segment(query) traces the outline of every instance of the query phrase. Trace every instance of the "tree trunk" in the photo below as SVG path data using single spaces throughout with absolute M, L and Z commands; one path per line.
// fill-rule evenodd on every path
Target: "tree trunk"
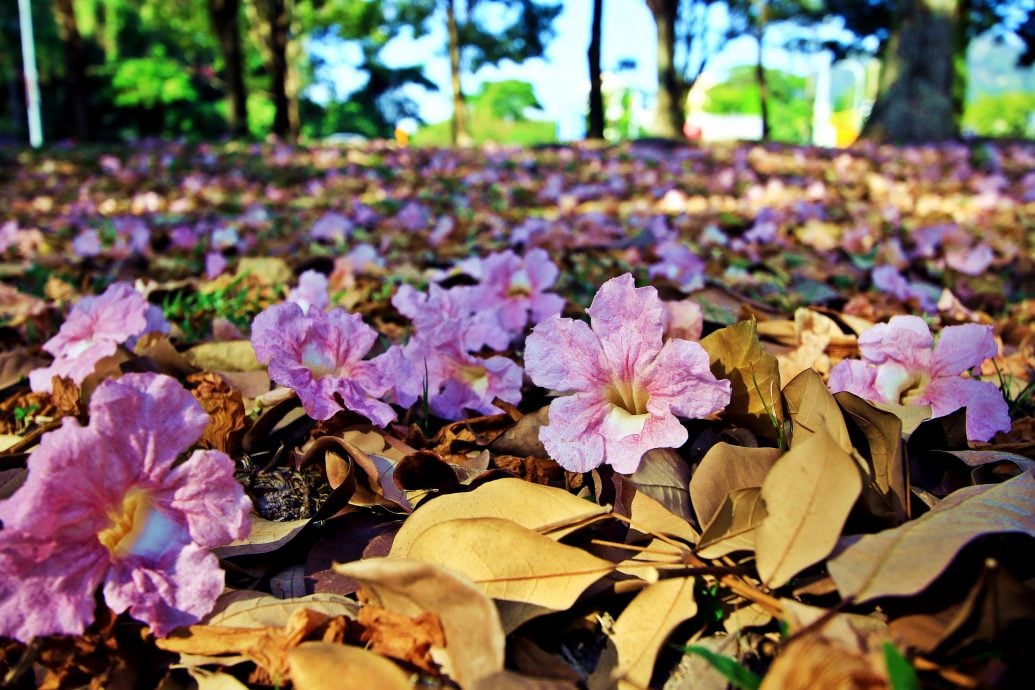
M 90 139 L 89 110 L 86 95 L 86 59 L 83 49 L 82 37 L 79 31 L 72 0 L 57 0 L 55 5 L 57 22 L 64 47 L 66 98 L 66 104 L 71 111 L 76 137 L 79 141 L 85 141 Z
M 656 22 L 658 41 L 657 53 L 658 63 L 658 88 L 655 130 L 659 136 L 674 138 L 682 138 L 685 116 L 680 81 L 675 64 L 675 26 L 678 14 L 679 0 L 646 0 Z
M 451 81 L 454 111 L 451 127 L 451 137 L 453 146 L 465 146 L 470 144 L 471 140 L 467 122 L 465 98 L 461 86 L 460 74 L 461 70 L 461 51 L 460 38 L 455 13 L 454 0 L 447 0 L 446 8 L 447 12 L 447 25 L 449 40 L 449 53 L 451 72 Z
M 247 111 L 247 94 L 244 79 L 244 68 L 240 29 L 240 0 L 209 0 L 209 8 L 212 25 L 218 41 L 225 65 L 225 75 L 224 80 L 229 109 L 228 124 L 231 136 L 235 138 L 246 136 L 248 132 Z
M 956 139 L 959 134 L 959 124 L 954 103 L 954 75 L 960 0 L 900 0 L 891 34 L 884 48 L 877 98 L 860 138 L 897 143 L 918 143 Z
M 764 23 L 760 23 L 755 33 L 758 49 L 758 56 L 755 68 L 755 75 L 759 93 L 759 99 L 761 123 L 761 141 L 768 141 L 770 137 L 770 125 L 768 107 L 769 96 L 767 80 L 765 74 L 763 57 Z
M 588 50 L 588 59 L 590 80 L 589 109 L 587 132 L 587 139 L 604 139 L 605 119 L 602 91 L 601 70 L 601 43 L 603 0 L 593 0 L 593 8 L 590 43 Z
M 287 4 L 288 0 L 259 0 L 260 4 L 265 3 L 265 10 L 268 33 L 268 43 L 270 52 L 271 88 L 271 96 L 275 109 L 274 119 L 272 127 L 274 136 L 284 139 L 291 139 L 290 100 L 288 96 L 288 66 L 287 53 L 290 23 Z

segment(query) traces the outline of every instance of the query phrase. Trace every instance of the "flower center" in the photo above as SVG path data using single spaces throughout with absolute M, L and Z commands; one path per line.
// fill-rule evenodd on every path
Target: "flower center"
M 487 375 L 487 371 L 484 367 L 476 365 L 467 365 L 461 367 L 458 373 L 459 379 L 467 383 L 474 392 L 480 396 L 484 396 L 489 386 L 489 380 Z
M 175 534 L 181 529 L 159 511 L 153 509 L 148 492 L 140 489 L 131 489 L 124 497 L 121 504 L 109 511 L 110 525 L 98 533 L 98 540 L 113 556 L 120 558 L 130 555 L 154 557 L 163 553 L 175 540 Z
M 75 342 L 64 351 L 63 356 L 68 359 L 76 359 L 83 353 L 92 347 L 94 343 L 92 339 L 83 339 Z
M 329 375 L 335 372 L 337 368 L 334 360 L 320 347 L 316 343 L 310 342 L 305 344 L 302 351 L 301 361 L 302 365 L 309 369 L 314 379 Z
M 902 404 L 907 405 L 919 404 L 920 398 L 924 395 L 927 386 L 931 380 L 930 375 L 922 374 L 915 378 L 908 387 L 903 390 L 901 400 Z
M 620 438 L 627 436 L 641 434 L 649 416 L 647 407 L 650 397 L 649 392 L 629 381 L 619 381 L 607 385 L 604 389 L 604 398 L 611 404 L 604 421 L 606 427 Z
M 532 293 L 532 286 L 529 278 L 526 272 L 522 270 L 514 273 L 509 282 L 507 293 L 507 297 L 529 297 Z

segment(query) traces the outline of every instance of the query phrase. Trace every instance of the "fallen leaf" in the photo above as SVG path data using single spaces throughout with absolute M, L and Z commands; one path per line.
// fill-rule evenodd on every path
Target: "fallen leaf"
M 387 610 L 374 604 L 367 604 L 359 610 L 357 622 L 364 627 L 359 639 L 365 648 L 375 653 L 405 662 L 430 673 L 435 673 L 438 669 L 432 660 L 430 652 L 433 647 L 445 648 L 445 635 L 438 617 L 434 613 L 426 611 L 416 616 L 408 616 Z
M 768 587 L 775 588 L 782 586 L 803 569 L 820 561 L 833 550 L 850 511 L 862 489 L 861 473 L 855 461 L 825 430 L 818 431 L 783 455 L 773 466 L 762 485 L 761 496 L 765 503 L 767 515 L 755 532 L 756 561 L 759 574 Z
M 821 429 L 827 432 L 840 447 L 848 453 L 853 448 L 843 414 L 819 373 L 811 369 L 806 369 L 799 374 L 784 387 L 783 393 L 792 425 L 791 446 L 802 442 Z
M 901 420 L 893 414 L 881 410 L 850 392 L 838 392 L 834 397 L 848 420 L 867 440 L 870 475 L 888 509 L 902 522 L 910 517 L 906 463 L 904 458 Z M 871 505 L 870 512 L 876 512 Z
M 630 525 L 632 529 L 646 534 L 672 536 L 683 540 L 690 544 L 696 544 L 701 535 L 683 518 L 673 513 L 656 500 L 636 489 L 628 483 L 623 483 L 623 504 L 627 506 L 629 513 Z
M 725 417 L 734 423 L 747 427 L 760 436 L 775 440 L 778 432 L 770 418 L 770 412 L 775 416 L 777 426 L 783 425 L 783 410 L 779 402 L 781 389 L 778 362 L 774 356 L 765 351 L 758 339 L 754 320 L 738 322 L 714 332 L 699 342 L 710 355 L 712 372 L 717 378 L 730 380 L 732 387 L 731 400 L 724 413 Z
M 539 437 L 539 430 L 548 423 L 549 404 L 534 412 L 525 415 L 491 442 L 488 447 L 493 454 L 511 455 L 521 457 L 533 456 L 539 458 L 548 458 L 549 456 Z
M 606 514 L 609 509 L 605 506 L 599 506 L 577 497 L 561 489 L 535 484 L 514 478 L 504 478 L 486 483 L 467 493 L 441 496 L 423 505 L 406 519 L 395 538 L 391 553 L 391 557 L 406 557 L 414 540 L 428 528 L 445 521 L 461 518 L 496 517 L 505 518 L 533 530 L 548 530 L 553 537 L 558 539 L 569 531 L 562 528 L 564 524 L 578 524 L 587 517 Z
M 213 548 L 213 552 L 220 558 L 230 558 L 239 556 L 269 553 L 278 549 L 285 545 L 301 532 L 311 520 L 305 519 L 284 522 L 267 520 L 256 515 L 252 515 L 249 535 L 245 538 L 231 543 L 225 546 Z
M 437 615 L 445 632 L 446 652 L 449 663 L 448 673 L 464 688 L 471 687 L 480 679 L 503 669 L 504 655 L 504 636 L 496 609 L 490 599 L 477 587 L 459 574 L 435 564 L 410 560 L 376 558 L 334 566 L 337 572 L 359 580 L 374 601 L 384 608 L 413 618 L 428 610 Z
M 498 518 L 469 518 L 449 520 L 433 526 L 418 535 L 408 550 L 408 558 L 446 566 L 462 574 L 482 589 L 490 598 L 531 605 L 537 609 L 523 609 L 538 616 L 541 609 L 560 611 L 570 608 L 587 587 L 614 570 L 611 562 L 592 555 L 581 549 L 565 545 L 514 522 Z M 512 630 L 513 620 L 504 621 L 505 629 Z
M 353 619 L 358 609 L 358 604 L 353 600 L 339 595 L 326 593 L 316 594 L 291 600 L 283 600 L 261 592 L 245 590 L 231 590 L 220 596 L 213 610 L 202 622 L 212 626 L 252 628 L 285 626 L 291 614 L 298 609 L 305 609 L 331 616 L 343 615 Z
M 183 354 L 190 365 L 202 370 L 218 372 L 224 371 L 237 372 L 244 372 L 265 369 L 266 367 L 258 362 L 251 344 L 249 340 L 229 341 L 205 343 L 192 347 Z
M 871 535 L 850 538 L 846 547 L 826 565 L 842 596 L 860 602 L 886 596 L 906 596 L 920 592 L 945 570 L 963 547 L 976 538 L 986 534 L 1019 533 L 1035 536 L 1035 513 L 1031 510 L 1035 493 L 1035 473 L 1027 472 L 1000 484 L 968 487 L 949 495 L 929 512 L 900 526 Z
M 690 475 L 690 468 L 674 449 L 660 448 L 646 452 L 638 468 L 627 480 L 641 492 L 662 504 L 666 509 L 689 522 L 692 518 L 689 489 Z
M 735 490 L 752 487 L 760 487 L 773 465 L 783 453 L 777 448 L 752 448 L 732 445 L 721 441 L 709 449 L 694 472 L 689 485 L 689 491 L 694 510 L 701 525 L 709 525 L 729 494 Z
M 307 642 L 288 652 L 288 664 L 293 685 L 298 690 L 338 690 L 343 687 L 342 683 L 346 682 L 348 687 L 384 690 L 413 690 L 408 675 L 392 662 L 377 654 L 357 647 L 321 642 Z
M 891 690 L 883 668 L 864 655 L 847 650 L 841 645 L 817 635 L 813 635 L 791 641 L 774 661 L 763 679 L 759 690 L 799 690 L 803 688 L 821 688 L 829 690 Z
M 767 514 L 760 487 L 750 487 L 731 491 L 710 523 L 705 526 L 696 553 L 703 558 L 714 559 L 736 551 L 755 551 L 755 531 L 765 518 Z
M 697 606 L 694 596 L 694 577 L 663 580 L 651 585 L 636 595 L 616 621 L 611 635 L 593 674 L 587 681 L 591 690 L 603 690 L 607 688 L 648 688 L 657 654 L 665 641 L 677 625 L 697 614 Z
M 495 673 L 480 680 L 475 684 L 473 690 L 577 690 L 580 686 L 573 681 L 535 677 L 505 670 Z

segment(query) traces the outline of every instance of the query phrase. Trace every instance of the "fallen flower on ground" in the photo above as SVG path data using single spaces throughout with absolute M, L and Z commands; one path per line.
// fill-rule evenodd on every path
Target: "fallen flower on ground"
M 147 332 L 168 332 L 169 327 L 159 309 L 149 303 L 126 282 L 113 283 L 102 295 L 84 297 L 77 302 L 56 335 L 43 345 L 43 349 L 54 356 L 54 362 L 48 367 L 33 370 L 29 375 L 31 389 L 36 392 L 50 392 L 54 375 L 69 378 L 78 385 L 90 375 L 99 361 L 114 354 L 119 346 Z
M 149 373 L 133 374 L 101 382 L 90 401 L 88 426 L 66 416 L 61 427 L 43 436 L 37 450 L 30 456 L 27 482 L 0 507 L 0 634 L 22 640 L 49 634 L 81 635 L 94 616 L 94 591 L 102 584 L 106 604 L 118 613 L 125 611 L 150 626 L 154 635 L 163 636 L 180 626 L 194 623 L 211 610 L 224 585 L 224 574 L 209 549 L 248 535 L 250 502 L 233 476 L 234 464 L 222 451 L 198 451 L 176 466 L 175 461 L 201 435 L 209 419 L 195 399 L 172 377 Z
M 673 338 L 663 343 L 664 307 L 654 287 L 636 288 L 630 273 L 603 283 L 589 308 L 590 324 L 554 316 L 538 324 L 526 341 L 526 370 L 534 384 L 569 394 L 551 402 L 548 424 L 539 435 L 551 457 L 568 470 L 584 473 L 606 462 L 622 473 L 634 473 L 644 453 L 655 448 L 680 447 L 689 436 L 676 417 L 700 418 L 724 408 L 730 401 L 731 382 L 714 378 L 707 353 L 698 343 Z
M 960 377 L 964 373 L 996 355 L 997 349 L 991 327 L 972 324 L 945 327 L 936 341 L 924 319 L 914 316 L 894 316 L 885 324 L 879 324 L 864 332 L 858 339 L 863 360 L 843 360 L 832 368 L 828 385 L 832 392 L 848 391 L 870 401 L 888 404 L 930 405 L 935 417 L 944 416 L 962 407 L 967 407 L 967 437 L 973 440 L 986 441 L 1000 431 L 1008 431 L 1011 427 L 1008 406 L 1002 394 L 993 383 Z
M 253 320 L 251 341 L 259 363 L 268 364 L 270 379 L 296 392 L 307 414 L 315 420 L 327 420 L 344 408 L 363 415 L 382 428 L 395 419 L 395 413 L 390 406 L 379 400 L 388 390 L 377 362 L 364 359 L 378 338 L 377 332 L 362 321 L 360 314 L 350 314 L 339 308 L 326 312 L 312 308 L 306 314 L 300 305 L 293 302 L 286 302 L 269 307 Z

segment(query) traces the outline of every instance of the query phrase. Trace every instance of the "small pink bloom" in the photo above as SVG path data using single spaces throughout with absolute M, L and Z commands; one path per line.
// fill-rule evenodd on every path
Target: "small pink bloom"
M 510 342 L 510 335 L 501 327 L 498 314 L 491 310 L 474 310 L 474 292 L 470 286 L 455 286 L 447 290 L 431 283 L 427 293 L 420 292 L 408 285 L 401 285 L 392 299 L 393 306 L 403 315 L 411 319 L 416 330 L 416 336 L 433 343 L 456 341 L 465 351 L 476 352 L 487 345 L 494 350 L 504 350 Z
M 113 283 L 101 296 L 84 297 L 77 302 L 56 335 L 43 345 L 43 349 L 55 356 L 55 360 L 49 367 L 33 370 L 29 375 L 31 390 L 38 392 L 50 392 L 54 376 L 69 377 L 78 385 L 90 375 L 99 361 L 115 353 L 119 345 L 130 342 L 146 332 L 168 332 L 169 326 L 158 307 L 151 305 L 126 282 Z
M 546 292 L 556 281 L 559 271 L 544 249 L 530 249 L 523 258 L 509 250 L 491 254 L 483 259 L 481 268 L 482 282 L 474 288 L 470 303 L 475 311 L 487 310 L 496 313 L 503 328 L 514 335 L 521 333 L 530 320 L 535 324 L 547 317 L 560 314 L 566 301 L 558 295 Z
M 95 590 L 102 584 L 106 604 L 118 613 L 125 611 L 149 625 L 155 634 L 162 637 L 178 627 L 196 622 L 211 610 L 224 585 L 224 575 L 210 549 L 247 536 L 250 503 L 233 477 L 234 463 L 220 451 L 196 451 L 183 462 L 175 463 L 204 430 L 209 418 L 191 395 L 171 377 L 149 373 L 131 374 L 101 382 L 90 401 L 90 423 L 83 428 L 74 418 L 65 418 L 61 427 L 45 435 L 30 458 L 27 482 L 9 499 L 0 504 L 0 624 L 0 635 L 23 640 L 50 634 L 80 635 L 93 618 Z
M 555 399 L 549 408 L 549 425 L 541 428 L 540 437 L 551 457 L 568 470 L 584 473 L 606 462 L 622 473 L 634 473 L 647 450 L 681 446 L 689 436 L 676 417 L 701 417 L 724 408 L 730 401 L 731 383 L 716 379 L 710 370 L 709 357 L 700 344 L 676 338 L 663 343 L 664 308 L 653 287 L 635 288 L 631 274 L 626 274 L 603 283 L 588 310 L 590 323 L 552 316 L 537 325 L 527 339 L 525 357 L 527 373 L 536 385 L 571 394 Z
M 211 280 L 219 276 L 226 270 L 228 263 L 226 259 L 221 252 L 213 251 L 206 254 L 205 259 L 205 273 L 207 278 Z
M 377 362 L 363 359 L 377 340 L 377 332 L 363 322 L 359 314 L 350 314 L 339 308 L 326 312 L 315 308 L 304 314 L 299 304 L 287 302 L 270 307 L 255 317 L 252 326 L 252 344 L 259 362 L 268 365 L 271 380 L 295 390 L 308 416 L 318 420 L 327 420 L 344 408 L 363 415 L 382 428 L 396 418 L 391 407 L 378 399 L 388 391 L 389 386 L 383 379 Z
M 312 307 L 323 311 L 329 306 L 328 285 L 328 277 L 316 270 L 306 270 L 299 277 L 298 286 L 290 291 L 287 300 L 298 304 L 302 309 L 303 313 L 308 313 Z
M 693 341 L 699 340 L 703 330 L 703 312 L 700 304 L 690 299 L 678 301 L 667 301 L 663 302 L 665 308 L 664 317 L 664 336 L 669 339 L 676 338 Z
M 326 240 L 334 242 L 343 242 L 349 237 L 353 229 L 353 224 L 344 216 L 338 213 L 331 211 L 327 211 L 316 221 L 310 230 L 310 237 L 315 240 Z
M 967 407 L 967 435 L 971 440 L 986 441 L 999 432 L 1011 429 L 1008 405 L 994 383 L 959 377 L 965 372 L 980 365 L 984 360 L 995 356 L 997 347 L 990 327 L 973 324 L 946 327 L 936 341 L 926 323 L 917 316 L 895 316 L 886 324 L 879 324 L 865 331 L 858 340 L 863 360 L 843 360 L 831 370 L 828 385 L 833 392 L 848 391 L 872 401 L 889 404 L 930 405 L 934 416 L 944 416 L 962 407 Z

